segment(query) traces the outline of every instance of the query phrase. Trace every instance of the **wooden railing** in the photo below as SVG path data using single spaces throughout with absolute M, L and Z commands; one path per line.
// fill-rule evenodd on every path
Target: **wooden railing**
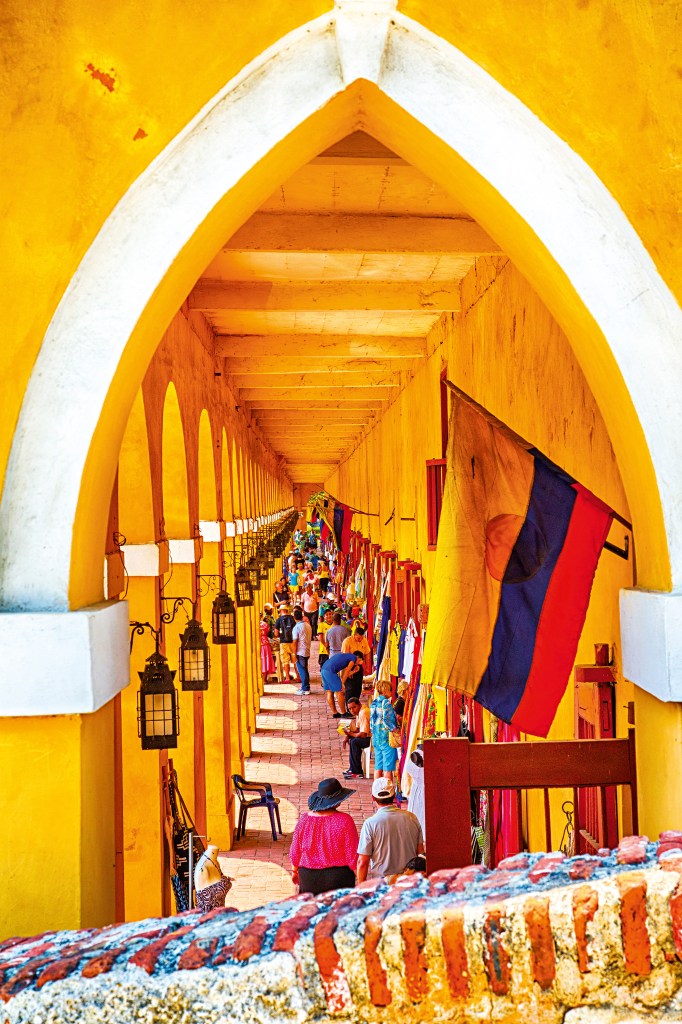
M 599 787 L 603 794 L 608 786 L 629 786 L 630 804 L 628 818 L 633 833 L 637 833 L 638 823 L 634 730 L 630 730 L 629 739 L 585 740 L 557 742 L 475 743 L 459 738 L 424 741 L 427 865 L 429 873 L 444 868 L 465 866 L 471 862 L 471 790 L 514 790 L 541 789 L 545 791 L 545 834 L 547 851 L 552 849 L 548 791 L 553 788 L 571 788 L 574 793 L 574 827 L 577 835 L 583 826 L 578 819 L 578 790 L 583 787 Z M 603 798 L 600 806 L 607 806 Z

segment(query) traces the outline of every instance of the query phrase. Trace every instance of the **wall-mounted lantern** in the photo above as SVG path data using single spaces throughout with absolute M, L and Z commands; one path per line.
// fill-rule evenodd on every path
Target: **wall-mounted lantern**
M 236 617 L 235 603 L 225 590 L 219 592 L 213 603 L 212 612 L 212 643 L 217 644 L 236 644 L 237 640 Z
M 210 679 L 210 653 L 207 641 L 207 633 L 203 631 L 202 625 L 197 619 L 191 618 L 181 637 L 181 642 L 179 656 L 179 672 L 182 689 L 186 691 L 193 691 L 206 690 Z
M 235 577 L 235 587 L 236 603 L 237 607 L 249 607 L 254 604 L 250 573 L 246 567 L 242 565 L 237 570 Z
M 132 622 L 131 651 L 134 635 L 143 633 L 148 627 L 155 639 L 157 650 L 147 659 L 144 671 L 139 673 L 141 684 L 137 697 L 138 736 L 143 750 L 176 748 L 180 729 L 178 694 L 173 682 L 176 673 L 170 670 L 167 660 L 159 651 L 160 632 L 154 629 L 150 623 Z

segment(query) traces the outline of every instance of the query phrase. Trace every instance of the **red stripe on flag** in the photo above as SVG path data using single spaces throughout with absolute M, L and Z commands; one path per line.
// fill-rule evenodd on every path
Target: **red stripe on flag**
M 533 659 L 522 697 L 510 723 L 523 731 L 542 738 L 547 736 L 573 667 L 599 557 L 611 525 L 612 511 L 580 484 L 574 483 L 577 496 L 563 547 L 557 562 L 546 594 L 537 628 Z

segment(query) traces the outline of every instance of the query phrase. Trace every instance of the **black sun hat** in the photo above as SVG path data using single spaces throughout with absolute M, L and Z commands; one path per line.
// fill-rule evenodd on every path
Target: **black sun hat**
M 356 790 L 343 787 L 336 778 L 328 778 L 323 780 L 319 783 L 316 791 L 312 793 L 308 799 L 308 807 L 310 811 L 319 811 L 330 810 L 337 806 L 353 794 Z

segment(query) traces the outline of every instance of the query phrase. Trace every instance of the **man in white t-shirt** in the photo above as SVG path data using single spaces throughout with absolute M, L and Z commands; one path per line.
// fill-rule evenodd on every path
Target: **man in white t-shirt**
M 373 879 L 400 873 L 413 858 L 425 851 L 421 826 L 415 814 L 395 806 L 395 787 L 391 778 L 379 777 L 374 780 L 372 787 L 372 799 L 377 805 L 377 812 L 363 823 L 358 848 L 358 856 L 356 877 L 358 885 L 369 877 Z
M 308 663 L 311 651 L 312 631 L 309 621 L 304 620 L 302 608 L 296 607 L 293 614 L 296 622 L 292 632 L 292 640 L 296 647 L 296 665 L 301 685 L 296 694 L 301 696 L 310 694 L 310 678 L 308 668 Z

